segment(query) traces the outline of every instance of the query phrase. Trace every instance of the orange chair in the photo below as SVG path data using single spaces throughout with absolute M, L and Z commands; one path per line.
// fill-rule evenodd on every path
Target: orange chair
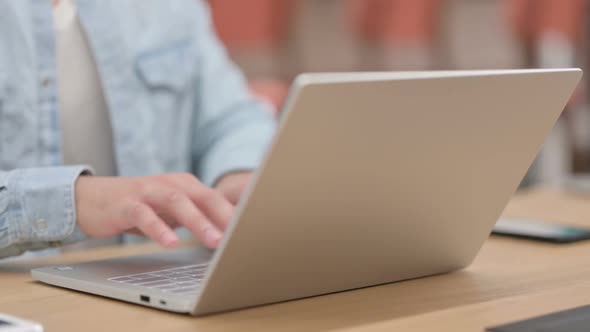
M 555 66 L 559 67 L 576 65 L 573 61 L 584 37 L 585 20 L 587 16 L 588 4 L 586 0 L 505 0 L 504 5 L 505 14 L 517 39 L 521 42 L 525 56 L 525 63 L 526 67 L 549 66 Z M 557 37 L 564 43 L 563 47 L 570 48 L 567 52 L 571 53 L 572 63 L 542 63 L 538 49 L 539 43 L 548 36 Z M 579 89 L 571 102 L 581 103 L 581 97 Z
M 245 1 L 227 0 L 209 0 L 216 29 L 220 38 L 228 49 L 230 53 L 268 51 L 272 51 L 281 48 L 283 43 L 288 37 L 294 10 L 298 0 L 249 0 Z M 283 103 L 288 91 L 288 85 L 280 79 L 266 77 L 252 79 L 249 86 L 253 94 L 273 105 L 277 113 Z
M 438 34 L 444 0 L 348 0 L 349 21 L 352 29 L 361 40 L 367 43 L 362 52 L 368 52 L 361 65 L 371 70 L 411 70 L 434 69 L 444 65 L 444 59 L 441 55 Z
M 518 38 L 528 44 L 532 43 L 544 33 L 551 31 L 566 37 L 573 43 L 579 42 L 581 36 L 583 21 L 585 17 L 587 2 L 584 0 L 505 0 L 505 11 L 511 25 Z
M 263 48 L 272 48 L 279 47 L 281 43 L 285 40 L 288 34 L 294 8 L 298 0 L 249 0 L 245 1 L 227 0 L 209 0 L 212 11 L 214 21 L 219 35 L 222 41 L 228 46 L 230 50 L 240 49 Z
M 390 44 L 430 44 L 435 38 L 438 24 L 439 12 L 444 0 L 349 0 L 349 14 L 353 27 L 362 39 L 372 42 Z
M 576 56 L 584 37 L 584 28 L 588 5 L 586 0 L 505 0 L 504 5 L 505 14 L 517 40 L 521 42 L 524 53 L 525 67 L 562 67 L 575 66 L 577 61 Z M 588 143 L 580 141 L 579 137 L 587 137 L 587 134 L 579 135 L 590 130 L 590 124 L 585 122 L 587 109 L 578 107 L 584 102 L 583 89 L 578 89 L 568 105 L 569 111 L 560 118 L 553 131 L 547 140 L 534 165 L 538 180 L 547 184 L 561 184 L 575 169 L 587 169 L 590 161 L 587 148 Z

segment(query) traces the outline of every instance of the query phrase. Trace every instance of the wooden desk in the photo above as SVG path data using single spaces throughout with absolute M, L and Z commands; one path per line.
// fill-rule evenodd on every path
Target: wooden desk
M 29 262 L 0 264 L 0 311 L 41 322 L 48 331 L 228 331 L 319 331 L 330 330 L 355 331 L 483 331 L 484 327 L 590 303 L 590 241 L 562 246 L 501 238 L 491 238 L 484 246 L 473 265 L 460 272 L 370 288 L 201 318 L 173 314 L 116 301 L 46 286 L 33 282 L 28 271 L 32 266 L 70 262 L 157 251 L 158 247 L 151 244 L 123 248 L 109 248 L 85 252 L 70 253 L 61 257 Z M 570 224 L 590 225 L 590 198 L 538 190 L 515 197 L 506 210 L 505 215 L 538 217 Z

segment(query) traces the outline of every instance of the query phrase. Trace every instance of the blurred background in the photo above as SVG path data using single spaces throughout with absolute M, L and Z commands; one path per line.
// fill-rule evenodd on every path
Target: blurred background
M 218 34 L 228 49 L 231 56 L 247 75 L 252 91 L 280 109 L 291 81 L 299 72 L 398 70 L 477 69 L 587 67 L 590 36 L 590 0 L 245 0 L 209 0 Z M 538 184 L 560 187 L 570 182 L 573 175 L 581 177 L 590 171 L 590 112 L 586 88 L 588 84 L 582 82 L 545 144 L 536 161 L 523 182 L 523 187 Z

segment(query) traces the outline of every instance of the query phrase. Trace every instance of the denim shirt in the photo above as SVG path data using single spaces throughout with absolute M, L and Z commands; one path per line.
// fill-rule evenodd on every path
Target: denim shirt
M 173 172 L 191 172 L 209 185 L 228 172 L 255 169 L 265 151 L 275 128 L 273 117 L 266 107 L 249 94 L 244 79 L 228 58 L 213 31 L 208 9 L 203 2 L 195 0 L 77 0 L 80 21 L 95 59 L 112 124 L 116 165 L 120 176 L 137 176 Z M 1 0 L 0 5 L 0 257 L 16 255 L 28 250 L 41 249 L 75 241 L 83 237 L 76 225 L 74 183 L 78 176 L 89 168 L 83 165 L 63 166 L 57 90 L 56 50 L 51 0 Z

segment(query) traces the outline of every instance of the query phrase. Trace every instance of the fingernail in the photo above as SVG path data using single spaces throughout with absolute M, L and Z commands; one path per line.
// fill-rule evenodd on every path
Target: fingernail
M 205 235 L 205 239 L 206 243 L 213 247 L 216 247 L 221 238 L 221 234 L 215 229 L 211 228 L 206 231 Z
M 166 247 L 171 247 L 175 246 L 178 241 L 178 238 L 175 233 L 167 233 L 164 237 L 162 241 Z

